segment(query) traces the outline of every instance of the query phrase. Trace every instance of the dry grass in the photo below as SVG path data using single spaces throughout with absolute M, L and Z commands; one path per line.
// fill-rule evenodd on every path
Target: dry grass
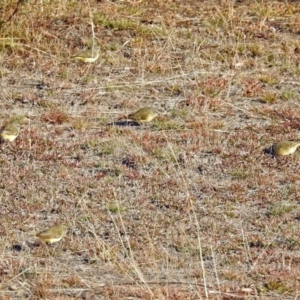
M 300 155 L 275 160 L 261 152 L 264 148 L 281 139 L 300 139 L 299 29 L 300 7 L 296 1 L 92 1 L 13 1 L 3 0 L 0 5 L 1 114 L 3 122 L 14 116 L 28 116 L 32 120 L 24 124 L 20 135 L 12 144 L 1 144 L 1 224 L 0 299 L 295 299 L 299 297 L 300 249 L 299 227 Z M 117 122 L 121 117 L 144 106 L 151 106 L 159 111 L 159 117 L 149 124 L 141 126 Z M 65 238 L 53 246 L 47 246 L 36 239 L 34 234 L 56 223 L 68 223 L 69 231 Z M 102 48 L 100 58 L 95 64 L 81 64 L 70 58 L 87 47 L 96 39 Z

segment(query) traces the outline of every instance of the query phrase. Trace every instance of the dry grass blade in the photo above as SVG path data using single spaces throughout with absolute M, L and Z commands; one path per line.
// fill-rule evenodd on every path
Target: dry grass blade
M 0 55 L 2 142 L 0 154 L 1 168 L 1 244 L 1 298 L 68 299 L 78 298 L 93 299 L 248 299 L 257 298 L 290 300 L 298 297 L 300 265 L 298 255 L 300 244 L 299 238 L 300 156 L 298 148 L 300 121 L 299 59 L 300 45 L 298 38 L 300 11 L 296 1 L 190 1 L 132 1 L 36 1 L 2 0 L 0 4 Z M 52 246 L 45 246 L 35 237 L 37 228 L 62 223 L 71 227 L 64 239 L 60 233 L 54 239 L 44 234 L 45 240 L 58 242 Z M 13 120 L 14 116 L 27 116 L 31 122 L 4 128 Z M 75 61 L 73 55 L 89 48 L 89 53 L 80 54 Z M 80 63 L 77 59 L 92 62 L 88 64 Z

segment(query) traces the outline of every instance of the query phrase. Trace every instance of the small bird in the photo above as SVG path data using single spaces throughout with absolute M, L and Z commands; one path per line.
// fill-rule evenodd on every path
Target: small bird
M 51 244 L 59 241 L 63 238 L 67 231 L 67 227 L 65 225 L 61 224 L 51 227 L 44 231 L 37 234 L 36 236 L 40 238 L 45 242 L 49 244 Z
M 99 58 L 100 50 L 98 47 L 93 47 L 91 48 L 86 50 L 74 56 L 73 57 L 73 58 L 84 62 L 85 63 L 92 63 L 96 61 Z
M 3 141 L 7 141 L 11 142 L 15 140 L 19 134 L 20 130 L 20 121 L 16 120 L 14 120 L 5 125 L 1 131 L 1 140 Z
M 152 108 L 148 107 L 144 107 L 135 112 L 136 113 L 129 114 L 127 118 L 134 121 L 138 123 L 146 123 L 151 121 L 158 115 L 156 111 Z
M 300 146 L 300 142 L 291 141 L 283 140 L 285 141 L 281 141 L 274 144 L 269 148 L 269 153 L 276 157 L 280 156 L 284 156 L 292 154 L 297 150 L 298 146 Z

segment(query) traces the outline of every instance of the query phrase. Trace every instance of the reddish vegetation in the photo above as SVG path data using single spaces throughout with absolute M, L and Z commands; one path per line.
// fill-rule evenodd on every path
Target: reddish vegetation
M 1 143 L 1 259 L 0 263 L 1 299 L 296 299 L 299 293 L 300 251 L 299 227 L 300 161 L 299 152 L 292 156 L 275 159 L 263 153 L 263 149 L 280 140 L 300 140 L 299 72 L 300 44 L 298 40 L 300 8 L 296 1 L 157 1 L 11 1 L 5 0 L 0 3 L 1 48 L 1 111 L 3 123 L 13 116 L 27 116 L 31 120 L 23 124 L 19 137 L 13 143 Z M 68 234 L 58 243 L 48 247 L 35 238 L 36 233 L 57 223 L 69 225 Z M 150 106 L 160 113 L 152 122 L 141 126 L 128 122 L 124 117 L 140 108 Z M 100 58 L 94 64 L 86 64 L 72 60 L 72 56 L 91 45 L 94 36 L 101 49 Z

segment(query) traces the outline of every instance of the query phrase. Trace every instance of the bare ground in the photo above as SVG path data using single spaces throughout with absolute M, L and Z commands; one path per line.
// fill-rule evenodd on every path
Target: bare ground
M 299 26 L 300 6 L 296 1 L 21 1 L 6 1 L 0 4 L 2 38 L 0 42 L 1 108 L 2 124 L 18 114 L 28 116 L 31 121 L 24 124 L 20 135 L 12 144 L 1 144 L 1 220 L 0 299 L 299 299 L 300 249 L 299 229 L 300 158 L 298 154 L 276 160 L 261 151 L 274 142 L 285 139 L 300 140 L 299 64 L 300 58 Z M 56 223 L 66 223 L 69 228 L 66 238 L 53 246 L 44 245 L 35 237 L 36 233 Z M 140 126 L 120 121 L 121 117 L 144 106 L 151 106 L 158 110 L 159 116 L 152 123 Z M 82 64 L 73 60 L 72 56 L 87 47 L 93 36 L 101 45 L 100 59 L 95 64 Z

